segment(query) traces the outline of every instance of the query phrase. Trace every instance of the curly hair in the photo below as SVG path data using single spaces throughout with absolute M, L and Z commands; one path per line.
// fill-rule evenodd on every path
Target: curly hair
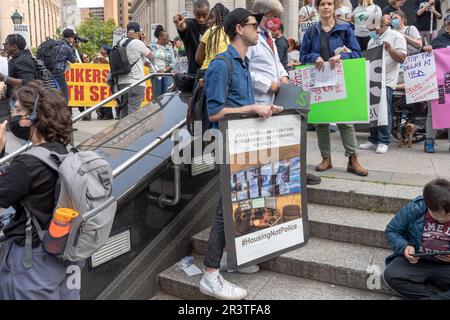
M 36 99 L 38 99 L 36 110 L 37 114 L 37 119 L 34 125 L 37 136 L 49 143 L 56 142 L 66 145 L 69 143 L 72 124 L 72 120 L 67 103 L 59 91 L 54 89 L 45 89 L 40 81 L 33 81 L 25 85 L 14 91 L 11 98 L 20 102 L 21 106 L 31 114 L 33 110 Z
M 254 13 L 265 14 L 266 14 L 271 11 L 273 11 L 279 14 L 282 14 L 284 10 L 283 6 L 279 0 L 256 0 L 253 5 L 252 9 Z

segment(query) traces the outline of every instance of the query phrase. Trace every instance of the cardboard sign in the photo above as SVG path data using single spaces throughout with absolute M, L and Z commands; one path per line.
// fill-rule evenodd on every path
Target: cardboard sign
M 300 72 L 296 72 L 291 78 L 291 83 L 302 86 L 305 91 L 311 92 L 311 101 L 310 112 L 308 116 L 308 123 L 312 124 L 323 123 L 367 123 L 369 120 L 369 101 L 368 92 L 369 80 L 366 76 L 368 69 L 365 59 L 353 59 L 349 60 L 343 60 L 341 64 L 337 64 L 338 72 L 337 86 L 333 87 L 313 88 L 308 88 L 311 82 L 308 74 L 311 66 L 301 67 Z
M 283 253 L 304 245 L 308 240 L 306 193 L 306 159 L 305 155 L 306 137 L 306 126 L 303 116 L 292 109 L 266 119 L 255 117 L 242 118 L 237 115 L 228 115 L 220 123 L 221 132 L 226 136 L 225 153 L 227 157 L 227 164 L 221 166 L 223 211 L 226 239 L 228 250 L 228 264 L 230 268 L 242 267 L 268 260 Z
M 120 28 L 116 28 L 113 33 L 113 41 L 112 45 L 113 47 L 119 44 L 121 40 L 127 37 L 127 31 L 124 29 Z
M 439 49 L 433 50 L 434 55 L 436 64 L 437 81 L 438 89 L 438 98 L 432 101 L 432 119 L 434 129 L 441 129 L 450 128 L 450 62 L 449 58 L 450 54 L 450 48 Z
M 66 78 L 69 95 L 69 106 L 74 107 L 92 107 L 112 95 L 111 88 L 106 83 L 106 78 L 110 69 L 109 64 L 71 64 L 69 71 L 66 72 Z M 152 90 L 151 83 L 149 80 L 145 83 L 146 89 L 144 99 L 142 105 L 146 105 L 151 101 L 152 95 Z M 113 101 L 104 106 L 107 107 L 113 107 L 117 106 L 117 102 Z M 149 74 L 150 70 L 145 66 L 145 74 Z
M 318 21 L 310 21 L 306 22 L 301 22 L 299 26 L 299 30 L 300 42 L 302 42 L 305 32 L 306 34 L 307 29 L 311 27 L 311 26 L 315 26 L 320 22 Z
M 433 100 L 438 98 L 438 88 L 434 55 L 430 53 L 425 52 L 406 57 L 406 60 L 403 65 L 404 71 L 405 91 L 407 104 L 409 104 L 417 102 Z

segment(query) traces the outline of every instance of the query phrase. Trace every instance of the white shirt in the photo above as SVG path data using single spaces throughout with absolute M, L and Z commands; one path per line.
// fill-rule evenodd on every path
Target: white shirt
M 356 7 L 353 13 L 355 29 L 355 35 L 359 37 L 368 37 L 369 35 L 369 31 L 367 27 L 367 21 L 369 16 L 375 12 L 380 11 L 381 14 L 381 8 L 378 6 L 373 4 L 366 7 L 360 6 Z
M 335 12 L 335 16 L 339 18 L 346 19 L 350 19 L 352 14 L 352 12 L 350 8 L 344 5 L 340 6 L 342 7 L 336 9 Z
M 301 7 L 300 11 L 299 12 L 299 16 L 307 17 L 308 19 L 307 21 L 317 21 L 319 20 L 319 16 L 315 7 L 313 6 L 308 6 L 310 5 Z M 309 15 L 313 12 L 316 12 L 316 15 L 310 19 L 309 20 Z
M 398 52 L 406 55 L 407 51 L 406 44 L 406 40 L 402 34 L 392 29 L 388 28 L 380 37 L 376 42 L 372 38 L 368 44 L 368 49 L 376 47 L 383 44 L 383 42 L 387 42 L 391 45 L 392 49 Z M 395 88 L 398 82 L 400 69 L 401 64 L 393 60 L 390 54 L 384 49 L 384 56 L 385 80 L 386 86 L 387 86 L 395 90 Z
M 294 50 L 290 52 L 288 52 L 288 63 L 297 62 L 299 62 L 300 58 L 300 52 L 298 50 Z
M 259 35 L 258 45 L 249 47 L 247 54 L 250 62 L 249 66 L 252 78 L 256 104 L 260 104 L 269 105 L 273 104 L 275 95 L 267 93 L 271 86 L 272 82 L 279 82 L 283 76 L 288 77 L 288 74 L 280 61 L 274 39 L 272 38 L 274 45 L 274 51 L 270 48 L 264 35 L 263 36 L 264 31 L 262 29 Z M 272 37 L 270 31 L 268 36 Z
M 144 43 L 144 42 L 138 39 L 134 39 L 127 45 L 126 50 L 129 63 L 131 64 L 135 63 L 131 69 L 130 73 L 126 75 L 119 76 L 118 84 L 127 84 L 135 82 L 141 79 L 145 76 L 144 71 L 144 63 L 147 59 L 145 58 L 150 54 L 150 50 Z M 120 43 L 121 46 L 128 39 L 124 39 Z M 145 86 L 145 82 L 139 85 L 141 86 Z

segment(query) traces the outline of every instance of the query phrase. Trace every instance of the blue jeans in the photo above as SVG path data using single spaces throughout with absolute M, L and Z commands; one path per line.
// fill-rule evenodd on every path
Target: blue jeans
M 172 79 L 168 77 L 161 77 L 161 79 L 157 78 L 155 79 L 154 83 L 157 97 L 167 92 L 172 83 Z
M 387 101 L 388 126 L 370 127 L 370 135 L 368 139 L 371 143 L 376 144 L 381 144 L 390 145 L 390 138 L 392 126 L 392 98 L 394 90 L 390 87 L 386 87 Z

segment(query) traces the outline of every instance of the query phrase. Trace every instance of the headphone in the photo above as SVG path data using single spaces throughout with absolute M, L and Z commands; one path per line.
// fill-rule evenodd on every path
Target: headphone
M 35 102 L 34 104 L 32 113 L 28 116 L 28 120 L 30 120 L 33 126 L 37 121 L 38 117 L 37 112 L 37 106 L 39 99 L 39 92 L 36 97 Z

